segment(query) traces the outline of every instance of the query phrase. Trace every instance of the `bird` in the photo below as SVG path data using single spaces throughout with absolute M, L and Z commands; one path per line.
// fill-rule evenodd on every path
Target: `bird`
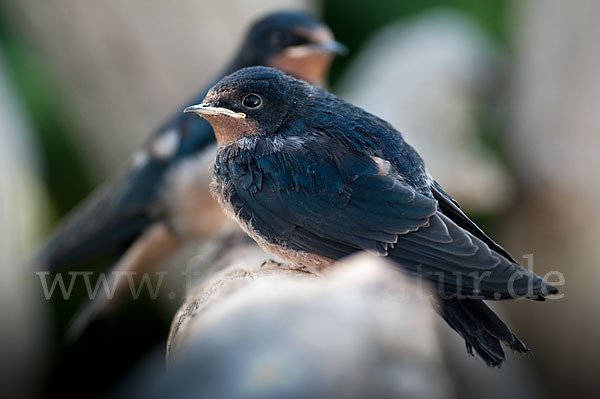
M 238 222 L 242 229 L 264 249 L 292 265 L 319 274 L 346 256 L 362 251 L 385 257 L 410 274 L 429 281 L 435 287 L 437 308 L 443 319 L 464 339 L 468 353 L 476 353 L 489 366 L 499 366 L 506 360 L 502 343 L 517 352 L 530 353 L 529 349 L 483 301 L 526 297 L 537 301 L 558 292 L 556 288 L 521 265 L 462 212 L 458 204 L 430 175 L 422 158 L 403 138 L 402 134 L 387 122 L 337 97 L 325 90 L 269 67 L 249 67 L 227 76 L 210 89 L 202 103 L 185 108 L 184 112 L 196 114 L 208 120 L 215 132 L 218 147 L 210 189 L 227 214 Z
M 150 135 L 143 149 L 134 154 L 129 164 L 119 173 L 94 192 L 76 208 L 55 231 L 34 257 L 34 265 L 55 273 L 87 263 L 103 255 L 117 260 L 113 270 L 120 271 L 136 271 L 145 270 L 167 258 L 186 242 L 213 234 L 220 228 L 225 218 L 217 204 L 208 192 L 208 166 L 216 150 L 214 134 L 210 124 L 204 120 L 178 111 Z M 243 67 L 258 65 L 266 65 L 282 69 L 288 73 L 316 84 L 323 84 L 335 54 L 344 54 L 347 50 L 342 44 L 336 41 L 330 29 L 313 15 L 298 11 L 279 11 L 263 17 L 251 26 L 237 53 L 228 66 L 187 104 L 201 100 L 212 85 L 222 77 Z M 105 297 L 84 310 L 75 330 L 81 331 L 108 304 Z M 126 284 L 125 279 L 120 279 L 118 284 Z M 123 285 L 119 285 L 116 291 L 122 290 Z

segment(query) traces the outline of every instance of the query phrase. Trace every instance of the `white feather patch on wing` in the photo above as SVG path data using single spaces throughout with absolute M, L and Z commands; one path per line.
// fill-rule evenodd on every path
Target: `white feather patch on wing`
M 154 140 L 150 147 L 150 151 L 153 157 L 160 159 L 167 159 L 173 156 L 177 150 L 180 142 L 180 137 L 176 129 L 171 129 L 166 132 L 162 134 Z
M 382 176 L 386 176 L 390 173 L 391 167 L 391 166 L 390 162 L 381 158 L 375 156 L 371 156 L 371 159 L 377 164 L 378 170 L 378 175 Z
M 132 167 L 135 169 L 138 169 L 143 167 L 147 164 L 149 160 L 149 156 L 147 152 L 143 150 L 141 150 L 134 153 L 131 160 Z

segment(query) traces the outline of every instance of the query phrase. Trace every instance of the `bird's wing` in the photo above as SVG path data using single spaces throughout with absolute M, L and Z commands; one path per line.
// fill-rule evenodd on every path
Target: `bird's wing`
M 511 278 L 518 282 L 513 285 L 520 294 L 526 286 L 523 277 L 529 274 L 525 269 L 494 252 L 481 240 L 459 226 L 441 212 L 435 199 L 417 191 L 397 174 L 393 168 L 370 156 L 324 142 L 317 146 L 305 142 L 298 146 L 287 145 L 279 151 L 262 153 L 258 151 L 238 154 L 238 162 L 227 165 L 218 162 L 217 173 L 227 173 L 232 183 L 231 202 L 237 212 L 262 236 L 270 242 L 336 259 L 360 250 L 365 250 L 390 257 L 409 271 L 440 284 L 444 292 L 459 288 L 461 294 L 482 294 L 488 298 L 498 291 L 504 298 L 513 294 L 507 283 Z M 537 280 L 535 289 L 541 288 Z
M 81 204 L 77 207 L 55 231 L 36 257 L 36 262 L 51 270 L 58 270 L 89 259 L 106 252 L 123 250 L 153 221 L 154 217 L 150 211 L 151 205 L 155 196 L 153 190 L 158 181 L 163 170 L 150 163 L 138 169 L 127 170 L 117 175 L 98 188 Z M 145 191 L 146 200 L 142 202 L 140 192 L 133 202 L 130 197 L 122 194 L 137 186 L 140 191 Z M 156 181 L 149 178 L 151 173 L 155 175 Z M 145 184 L 144 180 L 148 180 L 149 185 Z
M 420 194 L 398 180 L 378 174 L 378 165 L 371 157 L 347 149 L 344 154 L 328 154 L 327 146 L 301 142 L 296 145 L 290 143 L 279 151 L 262 153 L 261 149 L 247 150 L 228 162 L 220 152 L 216 163 L 217 181 L 222 174 L 234 190 L 230 198 L 235 211 L 240 213 L 242 219 L 251 221 L 252 226 L 262 236 L 272 237 L 273 241 L 284 240 L 286 245 L 336 259 L 362 249 L 384 254 L 387 244 L 393 243 L 399 234 L 404 234 L 427 224 L 429 218 L 436 210 L 436 200 Z
M 438 201 L 441 211 L 455 223 L 475 236 L 487 244 L 491 249 L 505 257 L 512 262 L 517 263 L 514 259 L 505 249 L 495 242 L 472 221 L 468 218 L 460 208 L 459 204 L 448 194 L 443 189 L 439 183 L 435 182 L 431 187 L 434 198 Z

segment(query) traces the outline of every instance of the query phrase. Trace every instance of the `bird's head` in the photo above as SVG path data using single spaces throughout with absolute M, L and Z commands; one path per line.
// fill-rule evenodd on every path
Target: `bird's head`
M 344 54 L 348 51 L 345 46 L 334 40 L 333 35 L 328 27 L 310 14 L 294 11 L 284 11 L 271 14 L 253 24 L 249 31 L 243 44 L 238 53 L 235 64 L 239 67 L 246 66 L 264 65 L 279 69 L 291 75 L 317 85 L 323 85 L 332 61 L 336 54 Z
M 245 68 L 225 77 L 209 90 L 202 104 L 194 105 L 186 108 L 184 112 L 195 113 L 209 121 L 212 126 L 219 146 L 225 146 L 244 137 L 254 135 L 271 135 L 277 132 L 300 98 L 306 98 L 311 90 L 319 90 L 276 69 L 267 67 L 251 67 Z

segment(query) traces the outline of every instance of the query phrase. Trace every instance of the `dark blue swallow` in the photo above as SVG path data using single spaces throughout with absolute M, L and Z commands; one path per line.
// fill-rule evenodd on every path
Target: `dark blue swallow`
M 213 126 L 219 147 L 213 173 L 214 193 L 224 208 L 258 244 L 294 265 L 301 266 L 317 273 L 337 260 L 361 250 L 387 257 L 410 273 L 428 280 L 437 287 L 439 310 L 446 322 L 464 338 L 469 353 L 476 352 L 489 366 L 499 366 L 505 358 L 501 342 L 518 352 L 527 353 L 528 349 L 482 300 L 524 297 L 540 300 L 547 295 L 557 293 L 556 288 L 517 263 L 509 253 L 490 238 L 463 213 L 457 204 L 429 174 L 420 156 L 389 123 L 318 88 L 271 68 L 253 67 L 235 72 L 219 82 L 209 91 L 202 104 L 186 108 L 186 112 L 195 113 L 207 119 Z
M 209 122 L 191 115 L 178 112 L 150 137 L 144 149 L 135 154 L 130 165 L 124 172 L 102 187 L 85 201 L 57 230 L 36 258 L 37 262 L 54 271 L 85 262 L 101 254 L 110 254 L 117 257 L 129 251 L 129 256 L 119 262 L 118 268 L 132 270 L 149 261 L 158 261 L 169 254 L 185 240 L 211 233 L 220 226 L 220 212 L 207 191 L 208 180 L 201 175 L 208 174 L 208 163 L 214 158 L 215 138 Z M 246 66 L 265 65 L 276 67 L 315 84 L 323 84 L 334 55 L 345 52 L 345 47 L 334 40 L 332 33 L 324 24 L 312 16 L 301 12 L 277 12 L 256 22 L 251 28 L 233 61 L 212 84 L 225 75 Z M 189 102 L 200 102 L 206 93 L 208 86 Z

